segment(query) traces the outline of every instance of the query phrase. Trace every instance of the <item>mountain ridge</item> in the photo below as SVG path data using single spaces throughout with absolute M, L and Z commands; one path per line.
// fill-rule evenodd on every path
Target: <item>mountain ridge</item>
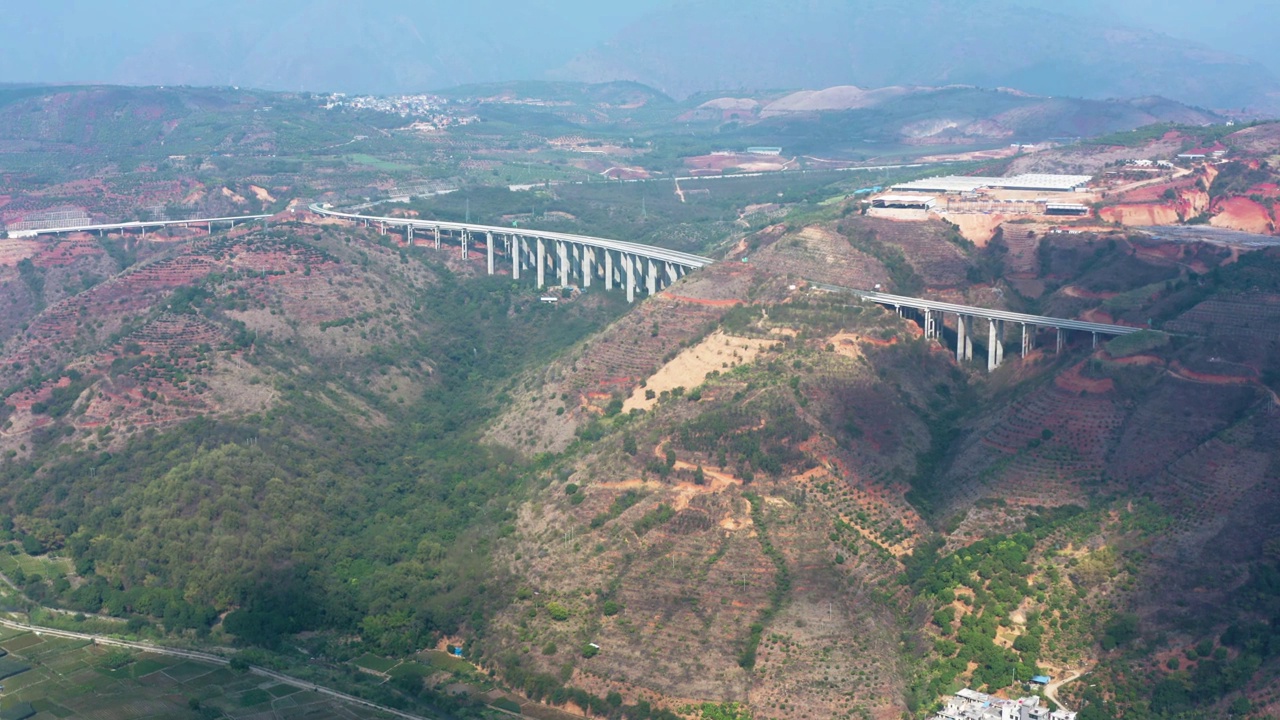
M 1093 98 L 1161 94 L 1213 108 L 1250 106 L 1273 110 L 1279 98 L 1275 77 L 1257 62 L 1146 30 L 1110 28 L 1098 33 L 1069 16 L 993 0 L 981 3 L 937 2 L 925 8 L 878 1 L 856 6 L 833 2 L 810 2 L 798 8 L 772 0 L 756 0 L 745 5 L 724 0 L 705 0 L 653 13 L 555 72 L 554 76 L 582 80 L 620 78 L 641 81 L 679 98 L 707 88 L 827 86 L 850 84 L 871 86 L 972 84 L 989 87 L 1011 86 L 1042 94 Z M 700 38 L 730 38 L 717 52 L 702 54 Z M 1124 67 L 1144 66 L 1144 73 L 1127 73 Z

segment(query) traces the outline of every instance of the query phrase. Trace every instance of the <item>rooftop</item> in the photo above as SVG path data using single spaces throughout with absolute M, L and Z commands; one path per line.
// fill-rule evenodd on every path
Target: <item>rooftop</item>
M 995 188 L 1052 191 L 1071 191 L 1083 186 L 1091 180 L 1092 176 L 1084 175 L 1022 174 L 1013 177 L 949 176 L 922 179 L 892 186 L 894 190 L 934 192 L 972 192 L 981 188 Z

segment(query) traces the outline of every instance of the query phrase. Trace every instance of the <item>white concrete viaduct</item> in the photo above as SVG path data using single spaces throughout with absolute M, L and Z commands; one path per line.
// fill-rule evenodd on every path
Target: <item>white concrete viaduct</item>
M 658 247 L 596 237 L 519 228 L 407 218 L 363 215 L 336 211 L 314 203 L 309 209 L 316 214 L 346 219 L 377 228 L 384 234 L 391 228 L 403 228 L 407 241 L 412 242 L 416 233 L 429 233 L 437 250 L 446 238 L 457 243 L 463 258 L 479 243 L 484 244 L 487 273 L 496 274 L 499 250 L 510 264 L 512 279 L 519 279 L 531 271 L 540 290 L 550 283 L 564 287 L 577 280 L 584 289 L 599 281 L 605 289 L 625 288 L 629 302 L 634 301 L 638 291 L 652 296 L 692 270 L 711 264 L 713 259 Z
M 273 216 L 264 214 L 231 217 L 199 218 L 180 220 L 132 221 L 117 223 L 109 223 L 27 230 L 9 231 L 7 236 L 14 239 L 82 232 L 98 232 L 101 236 L 104 232 L 137 230 L 144 234 L 148 228 L 160 228 L 174 226 L 204 226 L 211 233 L 215 225 L 225 224 L 233 228 L 239 223 L 244 223 L 260 220 L 266 220 Z
M 532 270 L 539 289 L 554 281 L 563 287 L 578 279 L 585 288 L 600 280 L 606 290 L 625 286 L 629 302 L 634 300 L 638 291 L 652 296 L 692 270 L 714 263 L 713 259 L 657 247 L 590 236 L 475 224 L 345 213 L 313 203 L 309 209 L 318 214 L 360 222 L 385 234 L 389 228 L 403 228 L 410 243 L 416 232 L 429 232 L 438 250 L 446 237 L 457 242 L 464 259 L 478 238 L 485 247 L 488 274 L 496 274 L 496 246 L 509 258 L 512 277 L 518 279 Z M 988 371 L 1002 365 L 1007 325 L 1020 326 L 1021 356 L 1025 357 L 1032 349 L 1038 328 L 1056 328 L 1056 350 L 1061 353 L 1066 343 L 1066 331 L 1089 332 L 1095 348 L 1101 335 L 1119 336 L 1138 332 L 1141 328 L 987 309 L 931 300 L 815 283 L 814 287 L 824 291 L 853 294 L 865 300 L 893 308 L 901 315 L 906 309 L 918 312 L 927 338 L 941 339 L 945 314 L 956 315 L 956 359 L 959 364 L 973 361 L 975 327 L 981 317 L 987 324 Z
M 987 348 L 988 352 L 987 369 L 991 371 L 1003 364 L 1006 324 L 1020 326 L 1021 357 L 1025 357 L 1033 348 L 1036 331 L 1041 327 L 1056 328 L 1056 351 L 1061 353 L 1066 343 L 1066 331 L 1090 332 L 1092 345 L 1096 347 L 1100 335 L 1120 336 L 1137 332 L 1143 328 L 1042 316 L 976 307 L 824 284 L 813 284 L 819 290 L 852 294 L 874 303 L 893 308 L 901 315 L 906 308 L 919 312 L 926 338 L 941 338 L 944 314 L 956 315 L 956 362 L 963 363 L 972 361 L 974 344 L 973 337 L 978 318 L 984 319 L 988 327 Z

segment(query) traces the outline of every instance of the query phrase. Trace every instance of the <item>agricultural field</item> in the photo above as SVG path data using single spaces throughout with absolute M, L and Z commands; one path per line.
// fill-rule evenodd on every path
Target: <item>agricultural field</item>
M 51 720 L 74 717 L 89 720 L 142 720 L 148 718 L 236 718 L 241 719 L 308 718 L 345 719 L 391 717 L 365 708 L 357 708 L 318 693 L 301 689 L 227 667 L 149 653 L 102 647 L 85 641 L 46 637 L 6 628 L 0 631 L 0 648 L 8 653 L 1 658 L 0 673 L 19 663 L 30 668 L 3 679 L 4 690 L 0 705 L 0 716 Z

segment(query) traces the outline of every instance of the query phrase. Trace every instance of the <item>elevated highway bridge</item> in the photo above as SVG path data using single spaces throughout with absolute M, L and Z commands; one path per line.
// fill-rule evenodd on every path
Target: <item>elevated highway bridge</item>
M 1058 318 L 976 307 L 825 284 L 813 284 L 816 288 L 830 292 L 851 294 L 870 302 L 893 308 L 902 315 L 904 308 L 920 313 L 926 338 L 940 338 L 944 314 L 955 314 L 957 321 L 956 360 L 960 362 L 972 361 L 974 328 L 979 317 L 987 321 L 988 329 L 988 370 L 993 370 L 1003 363 L 1006 324 L 1020 326 L 1021 356 L 1025 357 L 1032 347 L 1036 330 L 1043 327 L 1056 329 L 1056 350 L 1061 351 L 1065 344 L 1065 331 L 1089 332 L 1095 348 L 1100 335 L 1117 336 L 1132 334 L 1143 328 Z
M 438 250 L 446 240 L 459 245 L 463 259 L 480 241 L 484 243 L 488 274 L 495 275 L 499 246 L 515 280 L 532 273 L 539 288 L 546 287 L 549 277 L 563 287 L 576 280 L 585 288 L 600 281 L 606 289 L 624 287 L 631 302 L 641 290 L 651 296 L 693 270 L 712 264 L 714 259 L 668 249 L 599 237 L 477 224 L 359 214 L 339 211 L 318 203 L 309 207 L 316 214 L 358 222 L 386 233 L 391 228 L 401 228 L 411 243 L 416 233 L 429 235 Z M 850 294 L 869 302 L 919 314 L 927 337 L 941 340 L 945 314 L 955 314 L 957 327 L 956 362 L 972 362 L 974 346 L 974 329 L 980 318 L 988 323 L 988 370 L 1002 365 L 1007 327 L 1018 326 L 1021 331 L 1021 354 L 1024 358 L 1033 346 L 1037 329 L 1056 328 L 1058 352 L 1065 348 L 1066 332 L 1089 332 L 1095 347 L 1099 336 L 1119 336 L 1136 332 L 1142 328 L 996 310 L 824 284 L 813 285 L 820 290 Z
M 268 219 L 271 215 L 249 215 L 229 217 L 201 218 L 178 220 L 131 221 L 126 222 L 83 225 L 37 229 L 9 231 L 7 237 L 16 239 L 36 237 L 43 235 L 55 235 L 82 232 L 97 232 L 101 234 L 105 232 L 118 231 L 138 230 L 144 233 L 149 228 L 160 228 L 172 226 L 197 226 L 204 225 L 210 233 L 214 226 L 224 224 L 234 228 L 235 224 Z
M 634 301 L 638 290 L 653 295 L 689 272 L 715 262 L 710 258 L 648 245 L 603 238 L 522 228 L 357 214 L 337 211 L 320 204 L 312 204 L 310 210 L 319 215 L 346 219 L 377 228 L 384 234 L 391 228 L 403 228 L 408 242 L 412 243 L 416 234 L 428 234 L 438 250 L 445 240 L 458 243 L 463 259 L 482 240 L 485 248 L 488 275 L 496 274 L 497 245 L 510 263 L 513 279 L 520 279 L 524 274 L 533 273 L 538 288 L 546 287 L 550 277 L 562 288 L 577 280 L 585 288 L 600 280 L 606 290 L 624 286 L 629 301 Z

